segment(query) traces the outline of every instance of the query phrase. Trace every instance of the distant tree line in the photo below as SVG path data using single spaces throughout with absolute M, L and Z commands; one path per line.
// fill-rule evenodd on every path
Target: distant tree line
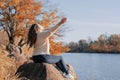
M 97 53 L 120 53 L 120 34 L 113 34 L 109 36 L 108 36 L 104 34 L 103 34 L 99 36 L 97 40 L 90 40 L 92 39 L 88 40 L 80 40 L 77 42 L 71 42 L 66 45 L 70 48 L 69 52 L 82 52 Z

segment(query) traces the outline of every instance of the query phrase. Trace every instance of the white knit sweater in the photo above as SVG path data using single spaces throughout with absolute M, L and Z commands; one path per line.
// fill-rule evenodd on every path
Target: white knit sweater
M 37 40 L 36 41 L 34 50 L 33 55 L 47 54 L 50 54 L 50 45 L 49 40 L 50 36 L 51 36 L 58 30 L 60 26 L 57 25 L 45 31 L 44 29 L 43 32 L 39 32 L 37 35 Z

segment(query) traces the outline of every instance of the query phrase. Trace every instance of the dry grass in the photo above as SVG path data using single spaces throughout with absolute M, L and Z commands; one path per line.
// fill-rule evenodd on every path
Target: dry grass
M 17 68 L 15 61 L 16 60 L 8 57 L 7 56 L 7 52 L 4 50 L 0 48 L 0 80 L 17 80 L 17 76 L 14 76 L 15 73 Z
M 10 58 L 6 55 L 8 55 L 8 53 L 5 49 L 5 46 L 3 45 L 6 45 L 8 41 L 8 39 L 5 33 L 0 32 L 0 38 L 1 36 L 0 43 L 0 80 L 20 80 L 17 78 L 18 77 L 14 75 L 18 67 L 18 65 L 16 59 L 12 58 Z

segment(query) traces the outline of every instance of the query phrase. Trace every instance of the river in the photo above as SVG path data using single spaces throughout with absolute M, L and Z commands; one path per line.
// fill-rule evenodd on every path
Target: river
M 120 54 L 98 54 L 82 53 L 65 53 L 64 55 L 63 53 L 63 58 L 65 62 L 72 65 L 75 70 L 75 71 L 77 74 L 79 79 L 77 80 L 120 80 Z

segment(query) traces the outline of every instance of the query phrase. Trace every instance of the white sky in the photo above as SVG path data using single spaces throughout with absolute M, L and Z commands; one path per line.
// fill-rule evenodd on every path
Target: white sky
M 67 27 L 70 29 L 66 30 L 65 35 L 61 40 L 67 42 L 74 41 L 76 42 L 81 39 L 88 39 L 88 37 L 92 37 L 90 38 L 95 39 L 101 34 L 103 34 L 107 33 L 108 35 L 113 34 L 119 34 L 120 32 L 120 0 L 49 0 L 56 6 L 57 6 L 60 12 L 63 12 L 68 19 L 68 20 L 65 26 L 63 27 Z

